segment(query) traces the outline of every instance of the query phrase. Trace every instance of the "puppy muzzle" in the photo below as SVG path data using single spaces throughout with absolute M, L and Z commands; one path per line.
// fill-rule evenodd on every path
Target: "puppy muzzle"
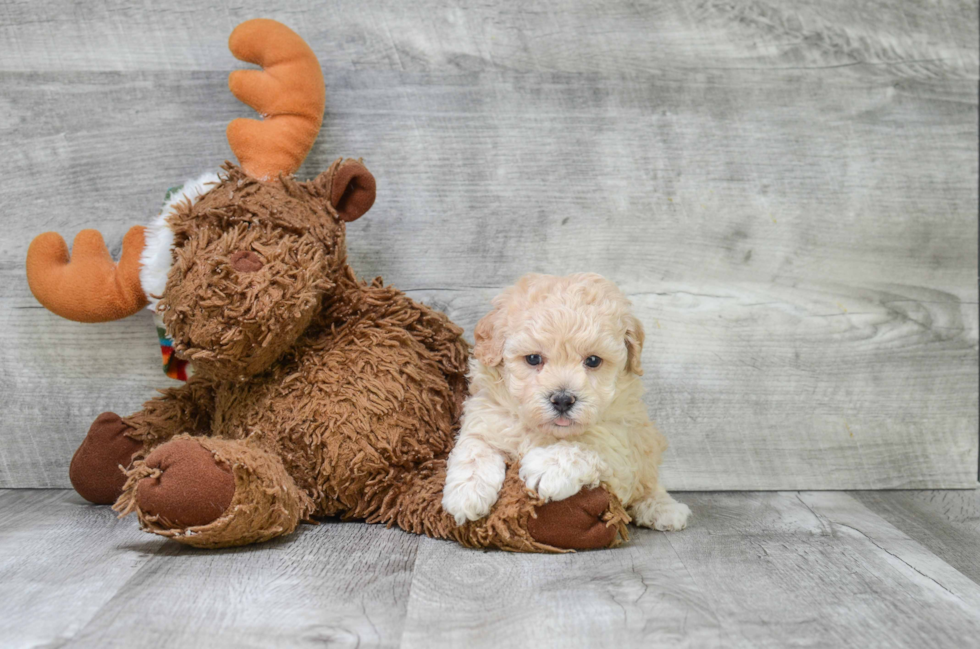
M 565 389 L 553 392 L 549 397 L 552 408 L 559 417 L 566 417 L 573 408 L 577 400 L 575 394 Z

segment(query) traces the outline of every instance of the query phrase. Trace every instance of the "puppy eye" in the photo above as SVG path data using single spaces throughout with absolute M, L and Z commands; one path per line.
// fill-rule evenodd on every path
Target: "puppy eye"
M 543 361 L 542 357 L 538 354 L 532 354 L 525 356 L 525 360 L 528 365 L 532 366 L 536 366 L 540 365 Z
M 591 355 L 584 360 L 585 365 L 590 368 L 596 368 L 600 366 L 602 362 L 601 358 L 595 355 Z

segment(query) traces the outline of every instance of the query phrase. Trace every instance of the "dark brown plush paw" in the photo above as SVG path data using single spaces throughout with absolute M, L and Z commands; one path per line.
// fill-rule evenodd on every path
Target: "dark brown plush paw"
M 102 413 L 93 423 L 85 439 L 76 451 L 72 459 L 69 470 L 70 481 L 77 493 L 90 502 L 97 504 L 112 504 L 122 492 L 126 479 L 123 469 L 129 467 L 135 454 L 143 448 L 142 442 L 130 438 L 125 433 L 132 430 L 117 414 L 110 412 Z
M 528 519 L 528 531 L 536 541 L 559 548 L 580 550 L 610 547 L 616 539 L 618 528 L 614 525 L 607 526 L 601 518 L 608 508 L 610 501 L 608 493 L 603 487 L 590 489 L 583 489 L 578 493 L 564 500 L 550 502 L 536 508 L 536 516 Z
M 137 486 L 137 500 L 139 508 L 144 515 L 152 516 L 171 528 L 183 528 L 207 525 L 221 516 L 230 505 L 235 493 L 235 480 L 230 467 L 217 461 L 209 450 L 193 439 L 178 439 L 166 443 L 152 451 L 145 461 L 146 466 L 160 471 L 159 475 L 141 479 Z

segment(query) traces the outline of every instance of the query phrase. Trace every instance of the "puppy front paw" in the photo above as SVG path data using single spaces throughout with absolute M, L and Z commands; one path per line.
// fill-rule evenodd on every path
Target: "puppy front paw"
M 594 451 L 564 442 L 560 442 L 549 446 L 532 449 L 522 458 L 519 474 L 527 487 L 537 492 L 540 497 L 547 501 L 563 500 L 577 493 L 584 487 L 597 487 L 602 474 L 606 469 L 604 462 Z
M 661 507 L 656 517 L 653 522 L 653 528 L 660 531 L 679 531 L 686 528 L 691 514 L 691 510 L 686 504 L 675 502 L 670 505 Z
M 447 467 L 447 476 L 443 494 L 442 507 L 453 516 L 457 525 L 462 525 L 469 521 L 479 520 L 488 514 L 498 498 L 506 475 L 506 466 L 503 458 L 474 445 L 458 445 L 450 456 Z
M 498 499 L 499 490 L 484 482 L 472 480 L 446 485 L 443 496 L 442 505 L 447 512 L 452 515 L 457 525 L 462 525 L 469 521 L 479 520 L 488 514 Z
M 649 527 L 659 531 L 678 531 L 686 528 L 691 514 L 690 508 L 685 504 L 676 501 L 665 493 L 638 503 L 629 509 L 635 525 Z

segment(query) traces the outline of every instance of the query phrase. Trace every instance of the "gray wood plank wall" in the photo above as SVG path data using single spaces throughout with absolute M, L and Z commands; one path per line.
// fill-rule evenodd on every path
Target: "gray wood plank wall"
M 164 384 L 148 313 L 103 326 L 67 323 L 37 306 L 26 287 L 22 264 L 31 236 L 52 228 L 70 239 L 81 228 L 98 227 L 117 254 L 124 230 L 153 216 L 166 188 L 230 158 L 223 126 L 248 112 L 226 90 L 226 73 L 239 65 L 226 50 L 227 34 L 243 19 L 265 15 L 292 25 L 318 52 L 328 84 L 327 113 L 318 144 L 299 174 L 311 176 L 338 156 L 362 156 L 379 181 L 376 208 L 348 229 L 352 264 L 365 277 L 379 276 L 442 309 L 470 332 L 495 292 L 526 272 L 599 271 L 622 285 L 648 328 L 644 359 L 650 411 L 672 442 L 663 473 L 674 489 L 794 489 L 976 486 L 978 444 L 977 163 L 977 5 L 975 1 L 781 2 L 482 2 L 266 2 L 259 3 L 141 2 L 1 2 L 0 10 L 0 486 L 67 486 L 67 464 L 93 417 L 106 409 L 129 413 Z

